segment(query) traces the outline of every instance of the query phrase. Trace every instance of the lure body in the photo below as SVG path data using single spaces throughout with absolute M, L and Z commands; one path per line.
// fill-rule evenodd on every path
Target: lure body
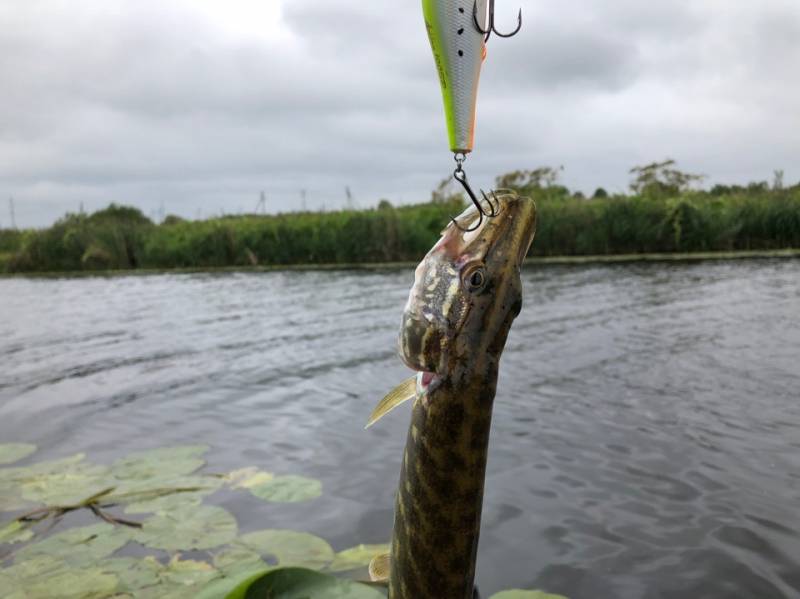
M 476 20 L 485 30 L 487 14 L 487 0 L 464 0 L 422 0 L 424 18 L 441 86 L 450 148 L 455 153 L 468 153 L 473 150 L 477 94 L 482 63 L 486 54 L 485 36 L 476 27 Z

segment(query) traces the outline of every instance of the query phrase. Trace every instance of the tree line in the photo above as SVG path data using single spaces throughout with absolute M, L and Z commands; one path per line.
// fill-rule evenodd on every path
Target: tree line
M 0 271 L 27 272 L 194 268 L 269 265 L 370 263 L 418 261 L 435 242 L 446 223 L 464 208 L 464 198 L 445 182 L 434 191 L 429 202 L 396 207 L 384 199 L 374 209 L 258 215 L 239 215 L 192 221 L 170 216 L 157 225 L 133 207 L 113 205 L 92 214 L 68 214 L 47 229 L 22 231 L 0 230 Z M 632 168 L 630 194 L 610 194 L 600 187 L 588 198 L 559 184 L 560 168 L 545 167 L 509 172 L 496 178 L 497 188 L 513 190 L 536 199 L 540 218 L 531 256 L 567 256 L 708 251 L 768 250 L 800 247 L 800 185 L 784 186 L 782 172 L 776 171 L 772 184 L 764 181 L 741 185 L 715 185 L 707 189 L 699 189 L 703 176 L 680 171 L 672 159 Z

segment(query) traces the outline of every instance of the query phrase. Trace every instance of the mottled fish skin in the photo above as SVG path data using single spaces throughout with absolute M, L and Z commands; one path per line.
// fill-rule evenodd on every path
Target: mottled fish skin
M 389 599 L 472 599 L 492 409 L 500 359 L 511 324 L 521 308 L 522 296 L 519 269 L 534 236 L 536 210 L 533 201 L 510 194 L 499 197 L 500 215 L 485 220 L 478 232 L 465 233 L 451 224 L 417 269 L 403 318 L 399 341 L 401 358 L 412 368 L 429 373 L 419 379 L 402 465 L 396 503 L 391 555 Z M 458 220 L 464 225 L 478 216 L 469 209 Z

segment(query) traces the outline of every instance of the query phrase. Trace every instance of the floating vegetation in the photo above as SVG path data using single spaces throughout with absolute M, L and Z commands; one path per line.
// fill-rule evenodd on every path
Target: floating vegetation
M 368 566 L 371 560 L 376 556 L 386 554 L 390 552 L 390 544 L 368 545 L 361 544 L 355 547 L 340 551 L 335 555 L 334 559 L 327 569 L 331 572 L 340 572 L 353 570 Z
M 297 475 L 277 476 L 266 482 L 250 487 L 251 494 L 267 501 L 286 503 L 304 502 L 319 497 L 322 492 L 322 486 L 320 481 Z
M 187 505 L 170 511 L 158 513 L 144 521 L 141 530 L 135 533 L 134 539 L 145 546 L 170 551 L 211 549 L 227 543 L 235 539 L 238 531 L 236 520 L 230 513 L 220 507 L 203 505 Z
M 80 567 L 94 564 L 101 559 L 111 555 L 131 540 L 131 532 L 128 527 L 116 526 L 106 523 L 100 523 L 93 525 L 69 529 L 22 548 L 15 554 L 15 564 L 39 557 L 45 557 L 60 561 L 67 565 Z
M 348 580 L 339 579 L 329 575 L 302 568 L 285 568 L 271 571 L 247 581 L 229 595 L 227 599 L 251 599 L 267 597 L 278 599 L 385 599 L 385 594 L 374 588 Z
M 12 443 L 8 444 L 0 444 L 0 464 L 8 464 L 13 463 L 22 459 L 33 453 L 36 449 L 35 445 L 23 443 Z
M 568 599 L 561 595 L 548 594 L 542 591 L 534 590 L 525 590 L 513 589 L 494 594 L 488 599 Z
M 312 534 L 290 530 L 272 530 L 259 531 L 247 534 L 237 539 L 235 544 L 251 550 L 260 555 L 267 555 L 272 557 L 276 566 L 291 567 L 303 567 L 313 569 L 323 569 L 333 561 L 335 554 L 330 545 L 323 539 Z
M 359 545 L 336 552 L 326 540 L 307 532 L 282 529 L 265 529 L 240 535 L 235 516 L 221 507 L 204 504 L 206 497 L 224 488 L 234 491 L 246 491 L 267 502 L 294 503 L 311 501 L 322 495 L 321 481 L 297 475 L 278 475 L 250 466 L 224 474 L 201 473 L 208 446 L 194 445 L 143 450 L 118 459 L 109 466 L 88 462 L 84 453 L 21 467 L 0 467 L 0 512 L 23 512 L 0 523 L 0 586 L 4 599 L 206 599 L 265 596 L 264 590 L 277 599 L 372 599 L 385 597 L 385 591 L 330 575 L 349 571 L 351 577 L 364 570 L 374 556 L 388 552 L 390 545 Z M 33 454 L 35 446 L 27 444 L 0 444 L 0 464 L 11 464 Z M 80 511 L 95 516 L 97 523 L 65 528 L 67 514 Z M 499 595 L 491 599 L 563 599 L 530 591 L 508 591 L 522 595 Z M 136 557 L 117 555 L 123 548 L 137 546 Z M 192 560 L 181 554 L 192 550 Z M 62 529 L 49 534 L 56 525 Z

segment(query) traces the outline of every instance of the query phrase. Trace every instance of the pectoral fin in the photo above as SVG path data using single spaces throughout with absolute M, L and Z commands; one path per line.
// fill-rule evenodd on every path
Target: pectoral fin
M 401 404 L 407 401 L 415 398 L 417 385 L 416 382 L 418 376 L 415 375 L 402 383 L 394 389 L 381 400 L 370 415 L 368 422 L 365 428 L 368 428 L 389 412 Z
M 372 559 L 369 565 L 369 574 L 371 582 L 380 583 L 388 582 L 390 571 L 390 554 L 386 553 L 377 556 Z

